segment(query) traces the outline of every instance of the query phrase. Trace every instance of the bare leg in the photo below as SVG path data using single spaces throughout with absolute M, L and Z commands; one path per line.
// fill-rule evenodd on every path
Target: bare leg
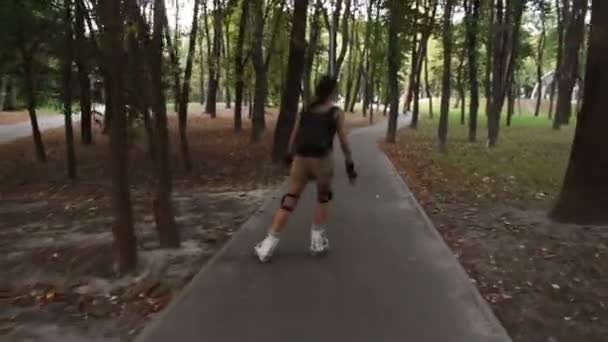
M 313 226 L 318 227 L 324 227 L 327 221 L 328 215 L 328 203 L 331 199 L 331 188 L 329 181 L 321 181 L 323 182 L 318 182 L 317 187 L 318 194 L 319 199 L 323 198 L 323 201 L 319 200 L 317 203 L 313 220 Z
M 283 208 L 279 208 L 275 215 L 272 225 L 270 230 L 272 234 L 277 235 L 282 231 L 283 231 L 288 218 L 291 212 Z M 296 198 L 290 197 L 291 196 L 286 197 L 284 203 L 283 202 L 284 207 L 295 209 L 299 197 L 305 188 L 305 184 L 295 183 L 297 182 L 292 182 L 289 187 L 288 195 L 289 194 L 296 196 Z

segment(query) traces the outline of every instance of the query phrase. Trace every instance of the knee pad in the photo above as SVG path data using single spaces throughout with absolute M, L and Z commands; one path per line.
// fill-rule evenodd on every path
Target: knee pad
M 318 202 L 324 204 L 329 203 L 333 198 L 333 193 L 329 187 L 320 187 L 318 191 Z
M 288 193 L 282 197 L 281 202 L 281 209 L 291 212 L 293 211 L 299 197 L 300 196 Z M 293 203 L 288 203 L 288 199 L 292 199 Z

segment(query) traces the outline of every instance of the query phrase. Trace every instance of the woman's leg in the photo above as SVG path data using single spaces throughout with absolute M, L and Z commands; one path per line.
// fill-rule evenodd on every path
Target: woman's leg
M 305 183 L 300 180 L 292 180 L 287 194 L 282 198 L 281 207 L 277 211 L 270 229 L 270 233 L 277 235 L 284 230 L 287 220 L 290 214 L 296 207 L 299 198 L 305 187 Z
M 333 195 L 331 191 L 331 186 L 329 181 L 319 181 L 317 184 L 318 199 L 314 215 L 313 222 L 314 227 L 318 227 L 320 228 L 325 226 L 327 221 L 328 215 L 328 204 L 331 199 Z

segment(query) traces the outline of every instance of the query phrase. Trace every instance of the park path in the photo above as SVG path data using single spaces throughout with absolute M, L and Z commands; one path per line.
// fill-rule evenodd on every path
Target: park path
M 338 341 L 485 342 L 510 342 L 510 338 L 481 297 L 456 259 L 422 211 L 386 156 L 379 149 L 377 141 L 384 134 L 386 123 L 355 131 L 351 136 L 355 159 L 360 176 L 357 186 L 350 186 L 345 179 L 342 157 L 336 154 L 337 179 L 334 185 L 335 199 L 333 203 L 328 235 L 332 244 L 332 251 L 323 258 L 308 257 L 310 215 L 314 202 L 313 186 L 309 186 L 270 264 L 261 264 L 253 257 L 252 248 L 264 235 L 284 190 L 280 190 L 239 232 L 192 281 L 179 297 L 145 329 L 138 341 L 203 341 L 216 342 L 271 341 L 310 342 Z
M 8 143 L 17 139 L 32 136 L 32 130 L 30 120 L 24 122 L 7 125 L 0 125 L 0 144 Z M 41 132 L 51 129 L 62 127 L 64 126 L 64 117 L 61 115 L 50 115 L 46 116 L 39 116 L 38 119 L 39 128 Z

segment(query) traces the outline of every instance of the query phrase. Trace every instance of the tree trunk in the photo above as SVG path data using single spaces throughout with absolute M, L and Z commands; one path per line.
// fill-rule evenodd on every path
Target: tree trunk
M 36 98 L 34 84 L 32 65 L 33 63 L 32 56 L 28 56 L 24 52 L 22 55 L 23 62 L 25 91 L 26 95 L 28 111 L 32 129 L 32 134 L 36 151 L 37 158 L 39 162 L 45 163 L 47 160 L 45 149 L 42 139 L 41 133 L 39 129 L 36 110 Z
M 267 93 L 268 84 L 267 75 L 267 71 L 264 59 L 263 50 L 264 28 L 264 14 L 262 1 L 254 2 L 253 11 L 254 20 L 253 49 L 252 59 L 256 75 L 252 119 L 252 130 L 251 141 L 255 143 L 260 142 L 265 128 L 265 104 Z
M 550 216 L 560 221 L 582 224 L 608 224 L 608 212 L 605 207 L 608 202 L 608 183 L 606 179 L 606 172 L 608 168 L 608 159 L 606 153 L 608 149 L 608 116 L 606 116 L 606 98 L 604 86 L 608 81 L 608 73 L 605 67 L 605 62 L 608 57 L 608 42 L 605 38 L 605 34 L 608 30 L 608 3 L 601 0 L 592 0 L 590 43 L 587 58 L 585 82 L 585 90 L 582 107 L 578 120 L 569 163 L 561 193 Z
M 169 156 L 169 144 L 168 123 L 166 109 L 166 103 L 162 80 L 163 44 L 162 34 L 163 28 L 162 21 L 164 10 L 164 0 L 155 0 L 154 7 L 154 24 L 150 55 L 150 66 L 151 82 L 153 90 L 152 103 L 153 108 L 158 152 L 156 169 L 157 179 L 153 205 L 159 243 L 162 248 L 180 248 L 180 236 L 175 220 L 171 201 L 172 179 Z M 194 51 L 195 40 L 191 36 L 190 49 Z M 197 2 L 195 2 L 194 18 L 198 18 Z M 192 28 L 195 37 L 197 28 L 195 23 Z M 179 106 L 180 112 L 185 107 L 183 101 Z M 184 85 L 188 83 L 188 79 L 184 79 Z M 189 96 L 185 92 L 181 96 Z M 192 60 L 189 56 L 191 69 Z M 184 86 L 185 89 L 189 90 L 189 86 Z
M 184 76 L 178 113 L 180 143 L 183 161 L 186 171 L 191 171 L 192 167 L 189 145 L 187 134 L 188 111 L 188 107 L 191 88 L 190 84 L 191 80 L 194 58 L 196 47 L 196 37 L 198 33 L 199 13 L 199 1 L 195 0 L 194 7 L 191 30 L 189 40 L 189 45 Z
M 80 97 L 79 99 L 81 114 L 81 142 L 85 145 L 91 145 L 93 140 L 92 129 L 91 102 L 91 86 L 89 77 L 90 73 L 87 61 L 85 30 L 85 13 L 86 9 L 83 0 L 76 0 L 75 13 L 75 22 L 76 44 L 77 48 L 76 53 L 76 62 L 78 69 Z
M 561 66 L 559 73 L 559 82 L 558 95 L 553 128 L 558 130 L 561 124 L 568 124 L 572 113 L 572 95 L 578 73 L 580 50 L 584 36 L 584 27 L 588 4 L 588 0 L 573 0 L 572 7 L 567 22 L 564 40 L 564 48 Z
M 231 86 L 231 82 L 232 80 L 229 67 L 226 64 L 225 71 L 224 83 L 225 87 L 225 108 L 230 110 L 232 101 Z M 229 26 L 230 28 L 230 15 L 228 15 L 225 20 L 225 38 L 224 42 L 225 60 L 230 61 L 232 57 L 231 55 L 230 44 L 231 40 Z
M 514 114 L 515 109 L 516 91 L 517 86 L 514 83 L 511 88 L 508 92 L 507 118 L 506 123 L 507 127 L 510 127 L 512 122 L 512 118 Z
M 489 117 L 491 111 L 492 101 L 492 80 L 493 50 L 494 41 L 495 37 L 494 28 L 494 21 L 495 17 L 494 10 L 496 0 L 490 0 L 486 9 L 489 13 L 488 35 L 486 37 L 486 50 L 485 73 L 484 86 L 485 90 L 486 106 L 486 116 Z
M 243 128 L 242 123 L 242 106 L 244 90 L 245 64 L 243 56 L 246 29 L 249 15 L 249 1 L 245 0 L 241 2 L 241 15 L 239 25 L 239 30 L 235 54 L 235 101 L 234 124 L 234 128 L 235 132 L 241 132 Z
M 341 49 L 336 62 L 336 75 L 339 75 L 341 73 L 341 69 L 345 58 L 348 51 L 349 41 L 353 37 L 349 36 L 349 28 L 348 26 L 349 16 L 351 16 L 351 0 L 346 0 L 346 3 L 344 13 L 342 20 L 342 42 Z M 354 19 L 352 25 L 355 25 Z
M 205 54 L 205 50 L 203 48 L 204 36 L 199 28 L 199 33 L 197 38 L 199 47 L 199 74 L 200 72 L 199 79 L 199 94 L 200 92 L 199 102 L 201 106 L 205 104 L 205 57 L 204 59 Z
M 72 90 L 71 86 L 72 76 L 73 48 L 72 12 L 72 0 L 64 0 L 64 23 L 65 41 L 62 71 L 62 86 L 64 109 L 64 121 L 66 142 L 68 179 L 76 179 L 76 160 L 74 148 L 74 143 L 72 123 Z
M 0 76 L 0 111 L 4 110 L 5 99 L 7 98 L 7 89 L 8 85 L 9 77 L 5 75 L 1 75 L 3 76 Z
M 431 90 L 431 86 L 429 80 L 429 72 L 428 67 L 429 63 L 428 56 L 428 48 L 425 54 L 425 56 L 424 67 L 426 95 L 428 97 L 429 105 L 429 115 L 432 120 L 433 116 L 433 94 Z
M 420 3 L 420 0 L 416 0 L 415 3 L 414 12 L 415 14 L 413 19 L 412 17 L 413 33 L 412 39 L 411 58 L 410 73 L 409 77 L 408 88 L 406 96 L 405 104 L 404 113 L 411 111 L 411 103 L 413 96 L 413 90 L 415 85 L 416 69 L 418 45 L 423 43 L 422 41 L 418 42 L 418 25 L 418 15 Z
M 524 4 L 523 0 L 515 0 L 506 3 L 507 7 L 503 7 L 502 1 L 497 1 L 494 19 L 494 26 L 495 40 L 493 44 L 493 49 L 494 53 L 493 57 L 492 86 L 492 102 L 490 114 L 488 117 L 488 147 L 494 147 L 497 141 L 500 127 L 500 118 L 506 95 L 510 88 L 514 73 L 517 56 L 519 40 L 519 33 Z
M 357 47 L 359 46 L 359 37 L 357 29 L 356 21 L 355 20 L 351 26 L 351 34 L 352 38 L 350 41 L 350 51 L 347 62 L 347 74 L 345 88 L 346 86 L 345 107 L 345 111 L 348 111 L 348 106 L 352 101 L 354 78 L 355 70 L 358 63 L 358 59 L 360 58 Z
M 104 28 L 103 40 L 105 64 L 107 68 L 106 81 L 109 91 L 106 95 L 110 100 L 105 102 L 111 105 L 106 110 L 112 113 L 112 126 L 109 130 L 110 161 L 112 180 L 112 192 L 113 206 L 115 213 L 115 221 L 113 227 L 115 260 L 117 271 L 121 274 L 134 271 L 137 263 L 136 242 L 133 227 L 133 218 L 130 194 L 130 187 L 127 169 L 127 138 L 123 75 L 124 71 L 123 59 L 125 53 L 123 49 L 123 20 L 121 8 L 121 1 L 117 0 L 99 1 L 100 19 Z
M 540 113 L 540 110 L 543 98 L 543 86 L 542 82 L 543 78 L 543 64 L 546 33 L 545 17 L 544 10 L 541 10 L 541 33 L 539 39 L 537 50 L 537 85 L 538 83 L 537 92 L 537 96 L 534 114 L 535 117 L 538 117 Z
M 451 94 L 450 85 L 451 64 L 452 52 L 452 16 L 453 0 L 445 0 L 444 5 L 443 30 L 443 46 L 444 52 L 442 84 L 441 105 L 440 119 L 438 128 L 439 148 L 440 152 L 445 152 L 446 149 L 449 117 L 450 92 Z
M 337 35 L 338 27 L 342 9 L 343 0 L 336 0 L 336 4 L 334 12 L 333 12 L 331 24 L 329 28 L 329 53 L 328 70 L 327 72 L 329 75 L 336 76 L 338 72 L 337 67 Z
M 457 73 L 457 81 L 458 93 L 459 99 L 458 104 L 461 110 L 460 120 L 460 124 L 464 126 L 466 122 L 465 107 L 466 108 L 464 78 L 463 80 L 465 53 L 464 47 L 460 55 L 460 60 Z
M 469 117 L 468 138 L 469 142 L 476 142 L 477 126 L 479 106 L 479 92 L 478 69 L 478 40 L 481 0 L 465 0 L 465 8 L 466 14 L 465 18 L 466 30 L 466 43 L 468 55 L 468 64 L 470 92 Z
M 217 95 L 219 83 L 219 66 L 220 52 L 222 16 L 218 0 L 214 0 L 213 23 L 213 42 L 211 54 L 208 57 L 208 81 L 205 112 L 211 115 L 212 119 L 216 117 L 216 109 Z M 209 35 L 207 14 L 205 13 L 205 21 L 208 44 L 211 44 Z M 206 12 L 206 4 L 204 8 Z
M 560 2 L 562 0 L 555 0 L 556 13 L 557 19 L 557 36 L 558 34 L 556 65 L 553 76 L 553 79 L 550 92 L 549 109 L 549 119 L 552 119 L 554 110 L 555 100 L 555 93 L 558 88 L 559 84 L 559 76 L 563 59 L 564 41 L 565 30 L 566 24 L 565 23 L 566 19 L 564 11 L 568 11 L 566 9 L 561 7 Z
M 287 70 L 287 79 L 282 96 L 280 110 L 275 131 L 272 158 L 276 162 L 282 160 L 287 153 L 289 140 L 295 121 L 300 95 L 300 86 L 302 83 L 302 78 L 303 68 L 305 60 L 304 56 L 306 51 L 306 32 L 308 0 L 295 0 L 289 50 L 289 60 Z
M 179 25 L 178 27 L 179 19 L 179 6 L 176 6 L 176 25 L 174 31 L 174 37 L 171 37 L 167 14 L 166 11 L 163 15 L 163 19 L 165 27 L 164 33 L 171 64 L 171 70 L 173 81 L 174 110 L 177 114 L 179 111 L 179 104 L 181 97 L 181 70 L 179 62 Z
M 309 102 L 312 97 L 311 86 L 313 65 L 320 35 L 320 17 L 322 10 L 323 0 L 317 0 L 315 4 L 314 13 L 311 22 L 311 26 L 309 32 L 309 41 L 305 59 L 302 92 L 302 96 L 305 102 Z
M 389 97 L 390 105 L 390 111 L 389 115 L 387 135 L 386 139 L 387 143 L 396 143 L 396 134 L 399 106 L 399 100 L 400 96 L 399 91 L 398 74 L 399 70 L 401 49 L 399 42 L 399 38 L 398 34 L 399 30 L 399 23 L 401 19 L 401 5 L 400 0 L 389 0 L 388 47 L 388 84 L 390 93 Z

